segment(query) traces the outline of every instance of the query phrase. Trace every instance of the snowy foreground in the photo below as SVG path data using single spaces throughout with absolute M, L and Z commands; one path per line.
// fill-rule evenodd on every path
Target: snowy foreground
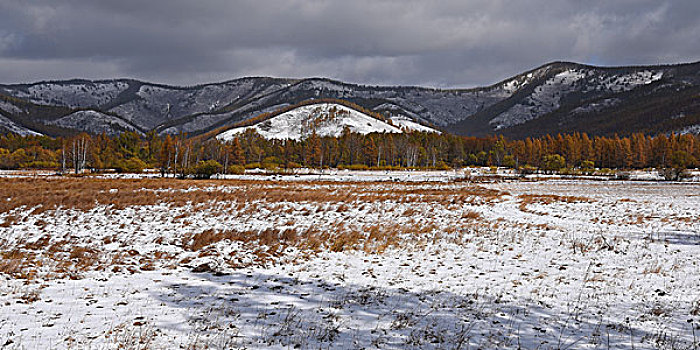
M 92 348 L 97 349 L 300 349 L 473 349 L 494 348 L 569 349 L 698 349 L 700 338 L 700 187 L 696 184 L 596 181 L 499 182 L 495 183 L 438 182 L 207 181 L 15 178 L 0 180 L 0 349 Z

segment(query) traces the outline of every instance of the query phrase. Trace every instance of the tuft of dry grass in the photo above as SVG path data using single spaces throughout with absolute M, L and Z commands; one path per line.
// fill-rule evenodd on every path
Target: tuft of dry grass
M 575 196 L 563 196 L 547 194 L 543 195 L 535 194 L 523 194 L 519 196 L 521 202 L 518 208 L 524 212 L 541 215 L 543 214 L 530 210 L 527 206 L 531 204 L 535 204 L 548 205 L 556 203 L 591 203 L 595 201 L 587 197 Z
M 519 197 L 523 203 L 530 204 L 536 203 L 541 204 L 550 204 L 558 202 L 565 203 L 590 203 L 594 201 L 588 197 L 576 196 L 564 196 L 545 194 L 546 195 L 532 194 L 524 194 L 519 196 Z
M 481 213 L 471 210 L 467 210 L 463 212 L 461 217 L 462 219 L 471 220 L 481 220 L 483 219 L 483 215 Z
M 662 268 L 661 264 L 652 264 L 652 265 L 645 267 L 645 268 L 642 273 L 646 275 L 647 274 L 661 274 L 663 271 L 663 266 Z
M 98 260 L 99 254 L 97 250 L 91 248 L 76 246 L 71 249 L 69 256 L 69 259 L 74 262 L 76 267 L 82 270 L 84 270 L 94 265 Z
M 2 253 L 2 259 L 0 259 L 0 274 L 4 274 L 10 276 L 14 278 L 25 278 L 22 267 L 24 258 L 20 257 L 13 257 L 13 252 Z

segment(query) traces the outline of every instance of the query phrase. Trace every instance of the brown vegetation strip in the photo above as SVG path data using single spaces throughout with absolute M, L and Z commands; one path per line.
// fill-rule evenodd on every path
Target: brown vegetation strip
M 253 201 L 274 202 L 306 202 L 321 203 L 395 201 L 400 202 L 431 202 L 449 204 L 467 203 L 476 200 L 490 202 L 498 199 L 506 193 L 473 185 L 441 189 L 424 189 L 419 184 L 393 183 L 389 184 L 366 182 L 350 183 L 300 182 L 278 183 L 262 181 L 223 180 L 194 181 L 167 179 L 132 179 L 62 178 L 0 178 L 0 214 L 19 208 L 34 209 L 37 213 L 60 208 L 86 211 L 101 205 L 117 209 L 133 206 L 151 205 L 165 203 L 177 206 L 223 201 L 232 202 L 249 202 Z

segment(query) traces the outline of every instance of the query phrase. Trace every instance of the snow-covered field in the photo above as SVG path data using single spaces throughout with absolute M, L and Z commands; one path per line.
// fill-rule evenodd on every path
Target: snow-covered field
M 103 349 L 237 349 L 361 349 L 472 349 L 495 348 L 553 349 L 697 349 L 700 334 L 700 187 L 692 183 L 573 181 L 522 181 L 479 183 L 453 180 L 424 182 L 285 180 L 279 177 L 260 180 L 177 181 L 170 179 L 64 179 L 48 177 L 0 179 L 0 349 L 88 348 Z

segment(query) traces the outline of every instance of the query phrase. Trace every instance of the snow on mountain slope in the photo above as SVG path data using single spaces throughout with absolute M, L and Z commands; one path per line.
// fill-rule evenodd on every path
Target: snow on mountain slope
M 275 91 L 285 86 L 286 80 L 279 80 L 263 78 L 245 78 L 228 82 L 185 88 L 144 84 L 135 92 L 133 99 L 113 107 L 109 111 L 117 114 L 144 129 L 161 128 L 159 127 L 170 128 L 174 122 L 187 123 L 202 114 L 211 114 L 205 119 L 219 121 L 230 117 L 230 111 L 221 112 L 221 110 L 232 104 L 241 104 L 240 109 L 245 108 L 250 101 Z M 179 128 L 191 131 L 202 131 L 202 129 L 192 129 L 198 124 L 205 128 L 211 126 L 208 122 L 192 124 L 188 127 Z M 180 131 L 177 127 L 169 130 Z
M 251 126 L 234 128 L 220 134 L 216 137 L 221 140 L 230 140 L 236 135 L 252 129 L 267 139 L 284 139 L 301 140 L 315 133 L 320 137 L 329 136 L 337 137 L 341 135 L 346 127 L 352 132 L 364 134 L 375 133 L 403 133 L 402 129 L 345 106 L 332 103 L 323 103 L 299 107 Z M 416 125 L 426 130 L 431 128 L 423 127 L 416 123 L 404 123 L 404 127 L 408 129 L 417 129 Z
M 135 93 L 136 98 L 112 108 L 110 112 L 126 116 L 133 123 L 143 128 L 154 128 L 165 121 L 199 113 L 205 113 L 222 107 L 230 101 L 238 98 L 237 90 L 225 85 L 209 86 L 198 89 L 182 89 L 149 85 L 142 85 Z
M 597 100 L 583 104 L 579 107 L 578 107 L 571 111 L 571 115 L 577 115 L 581 114 L 592 113 L 600 111 L 606 108 L 612 107 L 622 102 L 619 98 L 607 98 L 609 99 Z
M 412 119 L 405 116 L 400 115 L 398 116 L 393 116 L 389 118 L 393 125 L 397 126 L 401 129 L 404 130 L 422 132 L 429 132 L 440 133 L 440 131 L 434 129 L 417 123 L 412 120 Z
M 58 119 L 48 122 L 48 124 L 59 126 L 61 127 L 82 130 L 95 134 L 105 133 L 109 135 L 115 135 L 125 131 L 138 131 L 136 128 L 127 122 L 117 117 L 92 110 L 88 110 L 84 111 L 78 111 Z
M 585 77 L 586 73 L 575 70 L 567 70 L 549 79 L 542 85 L 535 88 L 534 93 L 525 99 L 525 103 L 518 104 L 490 121 L 490 123 L 497 129 L 514 125 L 521 124 L 542 114 L 552 111 L 560 106 L 559 101 L 563 92 L 573 90 L 573 86 L 576 82 Z
M 700 134 L 700 124 L 695 124 L 697 125 L 693 125 L 685 127 L 675 132 L 675 133 L 680 134 Z
M 23 113 L 23 110 L 11 103 L 1 100 L 0 101 L 0 111 L 2 111 L 8 114 L 16 114 Z
M 12 90 L 4 89 L 16 98 L 22 98 L 37 104 L 63 106 L 75 108 L 97 107 L 106 103 L 117 97 L 120 93 L 128 88 L 129 84 L 124 81 L 109 81 L 93 82 L 78 80 L 80 81 L 57 82 L 52 82 L 40 83 L 17 89 Z
M 31 130 L 18 124 L 6 117 L 0 113 L 0 134 L 3 130 L 24 136 L 33 135 L 41 135 L 41 134 Z
M 519 103 L 490 120 L 489 124 L 496 130 L 522 124 L 543 115 L 559 109 L 562 105 L 562 100 L 572 93 L 593 93 L 600 92 L 615 93 L 629 91 L 641 85 L 646 85 L 663 78 L 663 72 L 646 70 L 633 72 L 625 74 L 608 74 L 591 69 L 568 69 L 549 78 L 542 84 L 536 87 L 533 92 Z M 595 111 L 602 105 L 589 106 L 575 112 L 588 111 Z M 508 90 L 515 83 L 511 82 L 507 87 Z M 612 107 L 613 103 L 607 105 Z
M 484 108 L 511 96 L 512 92 L 506 91 L 501 84 L 489 87 L 470 89 L 444 90 L 420 87 L 397 86 L 393 87 L 357 85 L 317 78 L 304 80 L 293 85 L 277 94 L 264 97 L 261 101 L 268 103 L 278 103 L 282 101 L 292 104 L 315 98 L 345 99 L 379 112 L 381 106 L 393 105 L 395 110 L 402 114 L 412 118 L 416 121 L 442 126 L 449 125 L 464 119 Z
M 552 62 L 489 86 L 466 89 L 440 89 L 410 86 L 375 86 L 352 84 L 322 78 L 286 79 L 263 77 L 244 78 L 218 83 L 184 87 L 170 86 L 131 80 L 108 80 L 98 81 L 76 80 L 30 84 L 0 85 L 0 94 L 22 101 L 4 100 L 15 107 L 0 106 L 4 114 L 27 125 L 31 123 L 46 124 L 78 109 L 90 109 L 114 115 L 143 131 L 153 130 L 160 134 L 185 132 L 191 135 L 202 134 L 247 120 L 282 105 L 293 105 L 312 99 L 338 99 L 348 101 L 377 112 L 408 117 L 412 122 L 438 126 L 448 132 L 465 135 L 480 136 L 498 133 L 511 137 L 525 137 L 548 133 L 579 131 L 604 134 L 636 132 L 667 132 L 697 123 L 693 121 L 670 124 L 663 121 L 680 112 L 691 114 L 700 112 L 693 100 L 700 88 L 700 63 L 639 67 L 596 67 L 567 62 Z M 651 124 L 644 110 L 648 110 L 650 100 L 655 105 L 654 120 Z M 684 95 L 682 102 L 677 98 L 679 93 Z M 627 115 L 622 123 L 621 113 Z
M 228 119 L 234 118 L 238 121 L 243 121 L 264 113 L 271 113 L 289 105 L 287 104 L 281 104 L 243 114 L 241 109 L 237 112 L 230 112 L 211 114 L 201 114 L 191 118 L 186 122 L 177 124 L 163 128 L 158 133 L 162 135 L 170 134 L 171 135 L 182 133 L 192 133 L 212 127 L 219 123 L 225 122 Z

